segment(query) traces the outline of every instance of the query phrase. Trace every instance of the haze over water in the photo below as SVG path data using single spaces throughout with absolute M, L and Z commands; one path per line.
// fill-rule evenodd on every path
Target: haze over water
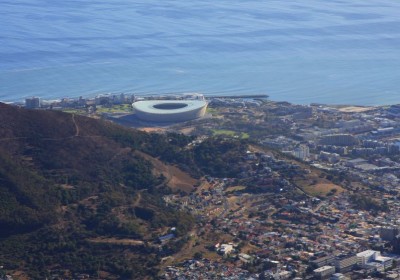
M 74 0 L 62 1 L 40 0 L 0 0 L 0 101 L 16 101 L 28 96 L 39 96 L 48 100 L 66 97 L 88 96 L 106 92 L 132 92 L 140 94 L 153 94 L 175 92 L 200 92 L 206 94 L 269 94 L 272 100 L 281 100 L 305 104 L 314 102 L 371 105 L 400 103 L 400 0 L 350 0 L 344 1 L 308 0 L 266 1 L 238 0 L 193 0 L 189 1 L 167 0 L 160 1 L 150 0 L 98 0 L 90 1 Z

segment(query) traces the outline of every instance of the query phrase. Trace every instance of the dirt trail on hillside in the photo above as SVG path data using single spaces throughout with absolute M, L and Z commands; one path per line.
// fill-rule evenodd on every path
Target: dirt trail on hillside
M 162 175 L 166 178 L 165 182 L 171 189 L 176 190 L 181 190 L 187 192 L 193 191 L 195 185 L 198 181 L 190 176 L 190 175 L 184 172 L 177 167 L 172 165 L 165 164 L 158 159 L 150 156 L 149 155 L 139 151 L 133 152 L 138 155 L 151 162 L 154 168 L 154 172 L 156 176 Z

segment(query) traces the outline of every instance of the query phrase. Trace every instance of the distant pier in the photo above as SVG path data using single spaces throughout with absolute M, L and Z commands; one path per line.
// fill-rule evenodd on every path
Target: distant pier
M 252 95 L 207 95 L 204 97 L 209 98 L 222 98 L 220 99 L 226 98 L 230 99 L 243 98 L 260 99 L 269 98 L 269 95 L 265 94 L 254 94 Z

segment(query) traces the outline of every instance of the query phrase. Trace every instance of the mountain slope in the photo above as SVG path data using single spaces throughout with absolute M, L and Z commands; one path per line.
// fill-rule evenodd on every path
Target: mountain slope
M 158 159 L 154 159 L 151 155 L 160 155 L 174 163 L 183 162 L 180 152 L 189 139 L 178 136 L 160 136 L 127 129 L 102 121 L 55 111 L 27 110 L 0 103 L 0 263 L 34 279 L 42 279 L 53 271 L 61 271 L 67 276 L 74 272 L 83 272 L 111 279 L 125 279 L 150 277 L 156 274 L 156 267 L 162 254 L 154 243 L 157 236 L 167 233 L 169 227 L 177 227 L 177 239 L 162 250 L 177 250 L 183 241 L 184 234 L 193 223 L 191 216 L 166 208 L 161 198 L 162 193 L 170 191 L 166 188 L 165 165 L 157 166 Z M 123 238 L 133 241 L 122 245 L 115 242 L 98 242 Z

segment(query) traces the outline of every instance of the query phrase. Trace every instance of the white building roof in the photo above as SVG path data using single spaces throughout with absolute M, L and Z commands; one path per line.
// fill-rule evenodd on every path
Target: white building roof
M 372 250 L 367 250 L 359 253 L 357 253 L 357 257 L 367 257 L 371 256 L 376 253 L 380 253 L 379 252 Z
M 206 101 L 200 100 L 147 100 L 145 101 L 139 101 L 132 104 L 136 110 L 153 114 L 160 114 L 167 115 L 171 114 L 182 113 L 202 108 L 207 104 Z
M 322 266 L 322 267 L 315 269 L 314 272 L 318 273 L 323 272 L 327 270 L 333 269 L 335 267 L 331 266 Z

